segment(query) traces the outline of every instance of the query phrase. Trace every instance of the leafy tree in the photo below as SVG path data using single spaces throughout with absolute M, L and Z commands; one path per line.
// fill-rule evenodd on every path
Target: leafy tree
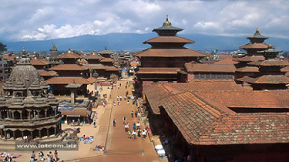
M 1 42 L 0 43 L 0 52 L 7 51 L 7 47 L 6 49 L 7 46 Z

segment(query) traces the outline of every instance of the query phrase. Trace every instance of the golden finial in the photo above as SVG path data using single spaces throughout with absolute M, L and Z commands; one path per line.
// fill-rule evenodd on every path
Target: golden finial
M 257 33 L 259 33 L 259 29 L 257 27 L 256 32 Z
M 23 46 L 22 52 L 25 53 L 26 51 L 24 47 Z
M 268 44 L 268 49 L 272 49 L 273 48 L 271 44 Z
M 171 24 L 168 19 L 168 15 L 166 15 L 166 20 L 163 24 L 163 26 L 170 27 L 171 25 Z
M 68 50 L 69 55 L 71 52 L 70 47 Z
M 92 54 L 95 55 L 95 51 L 94 50 Z

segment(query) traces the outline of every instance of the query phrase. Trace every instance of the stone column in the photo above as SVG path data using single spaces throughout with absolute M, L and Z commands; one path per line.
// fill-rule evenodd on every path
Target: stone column
M 47 109 L 43 110 L 45 111 L 45 119 L 47 116 Z
M 73 88 L 71 91 L 71 103 L 74 104 L 75 102 L 75 90 Z
M 13 120 L 14 118 L 14 114 L 15 110 L 11 110 L 11 115 Z
M 30 133 L 31 137 L 31 141 L 33 138 L 33 131 L 31 131 Z
M 49 137 L 49 129 L 47 129 L 47 137 Z
M 4 137 L 6 140 L 7 134 L 7 133 L 4 129 Z
M 37 111 L 37 115 L 36 118 L 39 118 L 40 114 L 40 110 L 35 110 Z
M 13 137 L 13 139 L 16 139 L 15 135 L 15 131 L 12 131 Z
M 24 112 L 22 110 L 18 110 L 20 111 L 20 119 L 23 119 L 22 113 Z
M 57 127 L 54 127 L 54 135 L 56 135 L 57 129 Z
M 25 132 L 21 131 L 22 139 L 24 137 L 24 133 Z
M 33 111 L 33 116 L 34 114 L 33 118 L 36 118 L 36 111 L 35 110 L 31 110 Z
M 0 110 L 0 119 L 2 119 L 2 110 Z
M 42 138 L 41 134 L 41 130 L 37 130 L 39 131 L 39 138 Z
M 58 110 L 58 106 L 56 106 L 55 109 L 55 110 L 54 112 L 56 117 Z
M 10 118 L 9 111 L 7 108 L 7 118 Z
M 29 120 L 31 120 L 31 110 L 27 110 L 29 114 L 28 113 L 29 117 Z

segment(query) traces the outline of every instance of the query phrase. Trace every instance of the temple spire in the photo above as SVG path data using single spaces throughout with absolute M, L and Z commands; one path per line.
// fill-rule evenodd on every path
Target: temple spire
M 69 48 L 67 53 L 69 53 L 70 55 L 71 51 L 70 48 Z

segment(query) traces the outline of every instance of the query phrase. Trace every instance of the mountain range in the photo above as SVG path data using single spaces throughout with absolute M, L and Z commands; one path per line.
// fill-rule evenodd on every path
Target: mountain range
M 22 51 L 22 48 L 25 47 L 26 51 L 30 52 L 47 51 L 52 48 L 52 45 L 54 42 L 59 52 L 60 51 L 67 51 L 69 47 L 71 50 L 86 51 L 103 51 L 106 46 L 108 50 L 113 51 L 138 51 L 146 49 L 151 47 L 150 45 L 141 43 L 158 35 L 155 33 L 144 34 L 128 33 L 110 33 L 112 34 L 100 35 L 85 35 L 69 38 L 54 39 L 50 40 L 32 41 L 0 41 L 1 42 L 7 45 L 8 51 L 17 52 Z M 219 36 L 199 34 L 179 34 L 178 36 L 190 39 L 195 41 L 195 43 L 186 45 L 186 47 L 199 51 L 209 51 L 213 50 L 226 51 L 231 51 L 238 50 L 240 46 L 249 43 L 249 41 L 246 36 L 242 37 L 237 37 Z M 264 42 L 266 43 L 270 43 L 278 49 L 278 50 L 289 51 L 289 39 L 277 38 L 271 37 Z

